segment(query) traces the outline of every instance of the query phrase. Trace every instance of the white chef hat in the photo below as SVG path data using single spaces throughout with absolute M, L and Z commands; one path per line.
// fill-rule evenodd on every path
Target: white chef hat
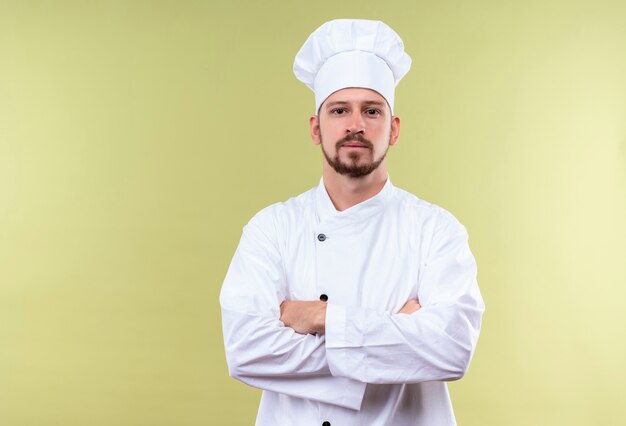
M 397 33 L 383 22 L 357 19 L 339 19 L 324 23 L 310 35 L 297 54 L 294 63 L 294 72 L 297 78 L 315 92 L 316 114 L 326 98 L 338 90 L 350 87 L 369 88 L 384 96 L 393 112 L 395 87 L 408 71 L 411 65 L 411 59 L 404 51 L 404 45 Z

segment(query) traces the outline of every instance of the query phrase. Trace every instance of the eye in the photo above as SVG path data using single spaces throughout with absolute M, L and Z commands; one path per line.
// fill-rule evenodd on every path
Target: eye
M 346 111 L 346 109 L 344 108 L 336 108 L 332 110 L 331 109 L 331 113 L 335 115 L 341 115 L 345 113 Z
M 376 116 L 380 115 L 380 110 L 379 110 L 375 108 L 370 108 L 365 110 L 366 115 L 372 116 Z

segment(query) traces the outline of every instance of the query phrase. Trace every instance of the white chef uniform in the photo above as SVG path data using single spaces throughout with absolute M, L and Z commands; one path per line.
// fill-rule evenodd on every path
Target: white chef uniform
M 225 345 L 230 374 L 245 383 L 264 390 L 256 425 L 405 426 L 433 426 L 454 425 L 455 421 L 445 381 L 457 379 L 465 374 L 477 342 L 484 305 L 476 281 L 476 264 L 468 246 L 466 230 L 450 213 L 393 186 L 389 179 L 377 195 L 340 213 L 334 208 L 322 180 L 317 187 L 285 202 L 272 205 L 259 212 L 246 226 L 224 282 L 220 297 Z M 279 306 L 283 300 L 317 300 L 328 300 L 325 335 L 302 335 L 281 323 Z M 406 301 L 417 297 L 423 308 L 412 314 L 397 314 Z

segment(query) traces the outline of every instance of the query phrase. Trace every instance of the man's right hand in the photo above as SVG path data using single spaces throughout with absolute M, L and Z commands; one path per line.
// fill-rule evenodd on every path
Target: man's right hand
M 410 299 L 410 300 L 405 303 L 405 304 L 398 313 L 409 314 L 411 314 L 415 312 L 421 308 L 421 306 L 419 303 L 418 299 Z

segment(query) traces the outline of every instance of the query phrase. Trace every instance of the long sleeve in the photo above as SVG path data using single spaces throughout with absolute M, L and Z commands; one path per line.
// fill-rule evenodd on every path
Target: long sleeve
M 326 359 L 325 340 L 323 336 L 297 334 L 280 321 L 280 306 L 287 292 L 285 275 L 271 212 L 267 209 L 256 215 L 244 229 L 242 237 L 226 276 L 220 297 L 225 348 L 230 375 L 246 384 L 266 390 L 359 410 L 366 385 L 347 378 L 332 376 Z
M 418 297 L 422 308 L 413 314 L 397 314 L 366 308 L 345 306 L 329 303 L 326 318 L 326 352 L 330 370 L 333 375 L 368 383 L 412 383 L 437 380 L 453 380 L 461 378 L 466 372 L 477 342 L 484 305 L 476 282 L 476 264 L 468 246 L 466 229 L 445 211 L 440 214 L 425 261 L 420 267 Z

